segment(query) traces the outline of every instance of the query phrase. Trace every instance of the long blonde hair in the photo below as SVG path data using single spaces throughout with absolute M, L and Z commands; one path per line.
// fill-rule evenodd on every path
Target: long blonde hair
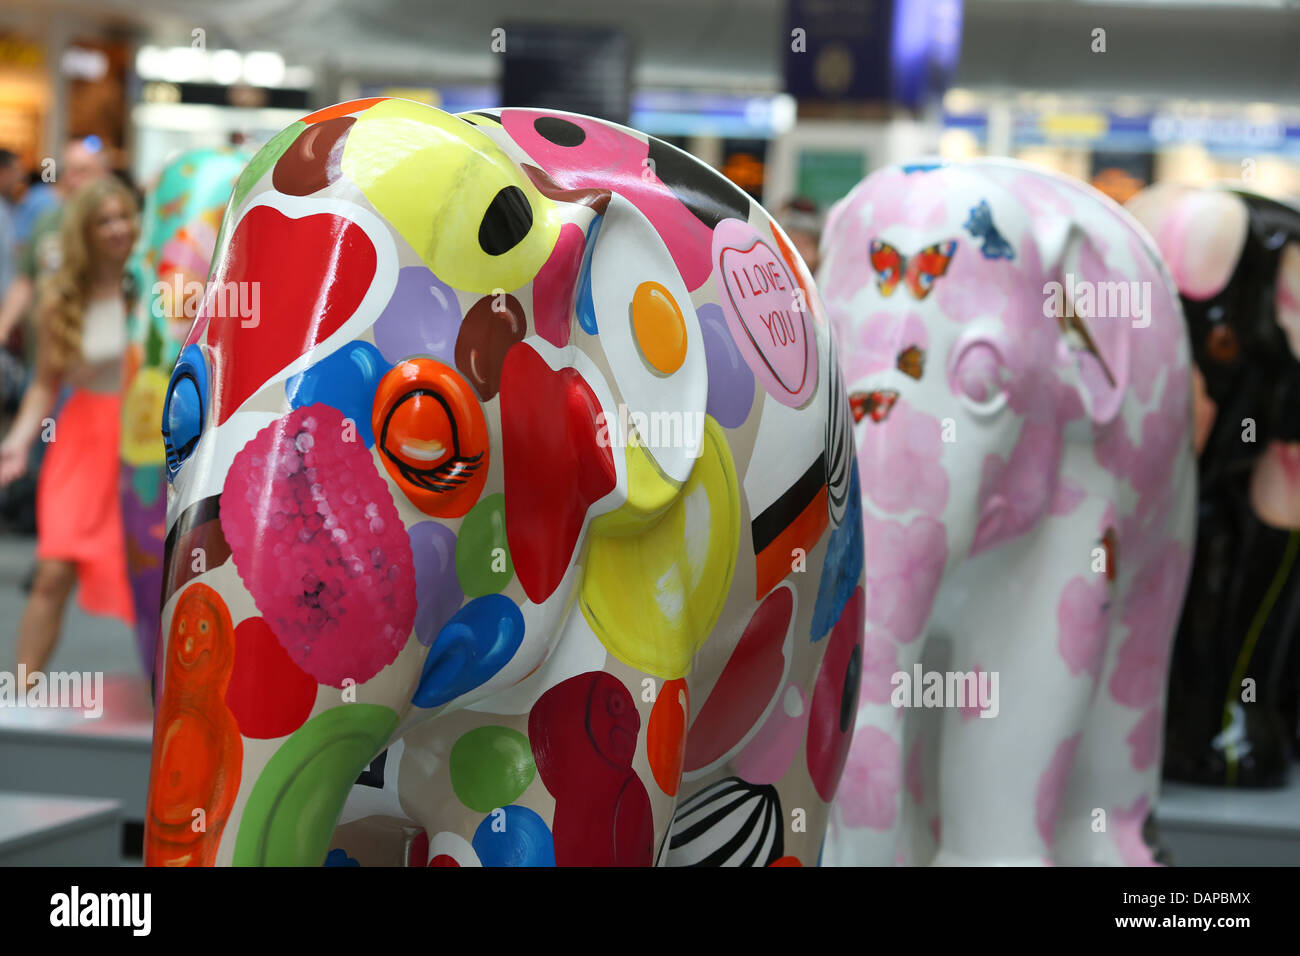
M 59 268 L 47 278 L 42 295 L 41 324 L 42 361 L 52 370 L 62 373 L 79 360 L 82 354 L 84 315 L 98 263 L 94 260 L 92 235 L 100 209 L 109 198 L 117 198 L 132 217 L 133 241 L 138 235 L 138 215 L 136 199 L 129 189 L 112 175 L 84 185 L 67 203 L 62 214 L 61 235 L 61 260 Z

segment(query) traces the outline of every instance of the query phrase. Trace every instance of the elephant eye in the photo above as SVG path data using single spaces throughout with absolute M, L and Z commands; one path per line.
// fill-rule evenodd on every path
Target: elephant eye
M 999 410 L 1006 401 L 1005 364 L 998 349 L 989 341 L 974 341 L 961 347 L 953 367 L 951 383 L 953 390 L 970 410 L 978 414 L 990 414 Z
M 489 456 L 487 428 L 480 405 L 469 383 L 451 368 L 436 360 L 421 358 L 401 362 L 380 379 L 372 414 L 372 425 L 378 449 L 386 469 L 406 497 L 425 513 L 439 517 L 462 517 L 476 501 L 486 480 Z
M 162 436 L 164 440 L 168 481 L 172 481 L 182 465 L 193 453 L 201 436 L 205 419 L 208 378 L 203 353 L 198 345 L 190 345 L 183 351 L 173 372 L 163 409 Z
M 1240 349 L 1238 339 L 1233 328 L 1225 324 L 1216 324 L 1211 329 L 1206 340 L 1206 349 L 1210 358 L 1219 363 L 1230 363 L 1236 359 Z

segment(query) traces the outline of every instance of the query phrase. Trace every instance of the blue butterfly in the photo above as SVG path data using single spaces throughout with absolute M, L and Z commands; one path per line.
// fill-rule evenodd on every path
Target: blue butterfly
M 987 200 L 981 200 L 979 204 L 970 211 L 970 215 L 963 227 L 974 237 L 981 240 L 981 252 L 985 259 L 1015 259 L 1015 254 L 1013 248 L 997 229 L 992 220 L 991 210 Z

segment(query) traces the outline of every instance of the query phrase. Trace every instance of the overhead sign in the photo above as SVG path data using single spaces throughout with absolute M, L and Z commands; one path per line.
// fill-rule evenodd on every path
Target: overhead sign
M 1109 112 L 1105 110 L 1058 112 L 1042 112 L 1022 110 L 1013 115 L 1013 145 L 1067 144 L 1142 151 L 1149 151 L 1185 143 L 1198 143 L 1213 152 L 1267 152 L 1293 154 L 1300 153 L 1300 114 L 1282 114 L 1268 120 L 1249 120 L 1237 115 L 1179 115 L 1163 112 L 1140 114 Z M 980 140 L 987 136 L 987 116 L 982 112 L 944 113 L 944 128 L 966 130 Z
M 508 24 L 502 30 L 504 64 L 501 81 L 501 100 L 511 106 L 563 110 L 592 116 L 623 124 L 628 124 L 631 110 L 632 46 L 627 35 L 616 29 L 588 27 Z
M 786 90 L 801 101 L 889 104 L 919 109 L 943 92 L 955 71 L 960 47 L 962 0 L 787 0 L 785 70 Z

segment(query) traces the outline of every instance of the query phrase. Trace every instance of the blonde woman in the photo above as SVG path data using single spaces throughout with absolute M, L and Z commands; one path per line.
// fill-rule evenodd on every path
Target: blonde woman
M 56 644 L 67 600 L 75 584 L 80 586 L 79 603 L 90 613 L 112 616 L 132 624 L 133 614 L 125 563 L 123 531 L 117 485 L 121 395 L 127 338 L 124 269 L 138 230 L 134 195 L 115 179 L 108 178 L 86 185 L 71 198 L 62 218 L 62 264 L 39 292 L 37 374 L 0 449 L 0 487 L 24 473 L 28 456 L 37 439 L 48 442 L 37 485 L 37 564 L 33 585 L 19 628 L 17 659 L 28 675 L 44 671 Z M 72 389 L 55 422 L 47 422 L 62 386 Z

